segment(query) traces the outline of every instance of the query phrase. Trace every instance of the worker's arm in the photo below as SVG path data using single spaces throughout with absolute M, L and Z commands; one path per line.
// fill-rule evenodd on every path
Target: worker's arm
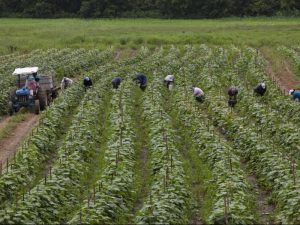
M 69 78 L 67 78 L 67 82 L 68 80 L 69 84 L 72 84 L 73 82 L 73 80 Z
M 64 80 L 62 80 L 60 84 L 61 90 L 64 90 Z

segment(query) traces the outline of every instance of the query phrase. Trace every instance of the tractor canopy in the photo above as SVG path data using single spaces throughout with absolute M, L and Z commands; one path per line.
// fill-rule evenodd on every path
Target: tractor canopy
M 13 73 L 13 75 L 27 75 L 35 73 L 39 72 L 38 71 L 38 67 L 26 67 L 24 68 L 16 68 Z

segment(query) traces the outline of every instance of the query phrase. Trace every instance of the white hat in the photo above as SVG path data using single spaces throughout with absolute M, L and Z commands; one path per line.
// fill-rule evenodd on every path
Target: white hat
M 289 95 L 292 95 L 295 90 L 294 89 L 290 89 L 292 90 L 289 90 Z

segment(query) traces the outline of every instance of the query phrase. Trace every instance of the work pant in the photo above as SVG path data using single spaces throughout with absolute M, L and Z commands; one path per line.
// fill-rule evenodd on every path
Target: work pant
M 228 101 L 228 106 L 230 107 L 234 107 L 237 103 L 237 99 L 235 98 L 230 98 Z
M 141 83 L 140 88 L 143 92 L 144 90 L 145 92 L 145 90 L 147 86 L 148 85 L 142 85 Z
M 118 89 L 119 83 L 112 83 L 114 89 Z
M 203 103 L 205 99 L 205 96 L 203 95 L 201 96 L 195 97 L 198 102 Z

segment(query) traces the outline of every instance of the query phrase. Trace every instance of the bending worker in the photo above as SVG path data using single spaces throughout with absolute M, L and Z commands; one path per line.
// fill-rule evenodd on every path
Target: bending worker
M 230 107 L 234 107 L 237 103 L 237 99 L 238 89 L 235 87 L 230 87 L 228 91 L 229 98 L 228 103 L 228 104 Z
M 170 84 L 173 84 L 174 82 L 174 75 L 167 75 L 164 79 L 164 83 L 167 87 L 169 89 Z
M 89 77 L 85 77 L 83 81 L 83 86 L 84 84 L 85 89 L 91 88 L 93 84 L 92 81 L 93 80 Z
M 63 90 L 67 88 L 73 84 L 73 80 L 69 78 L 65 77 L 64 77 L 61 82 L 61 90 Z
M 205 97 L 204 92 L 202 91 L 203 90 L 197 87 L 192 87 L 193 93 L 194 96 L 197 101 L 202 103 L 203 101 L 204 103 Z
M 112 79 L 112 84 L 114 89 L 118 89 L 119 86 L 122 80 L 122 78 L 120 77 L 116 77 Z
M 267 90 L 266 85 L 263 81 L 262 83 L 259 83 L 254 89 L 254 93 L 256 93 L 258 95 L 263 96 L 265 94 L 266 90 Z
M 140 85 L 141 90 L 144 91 L 146 89 L 147 83 L 147 79 L 146 75 L 140 73 L 140 74 L 135 75 L 135 78 L 134 76 L 133 81 L 137 81 L 135 82 Z
M 289 92 L 290 96 L 291 95 L 293 100 L 300 101 L 300 91 L 299 90 L 291 89 Z

